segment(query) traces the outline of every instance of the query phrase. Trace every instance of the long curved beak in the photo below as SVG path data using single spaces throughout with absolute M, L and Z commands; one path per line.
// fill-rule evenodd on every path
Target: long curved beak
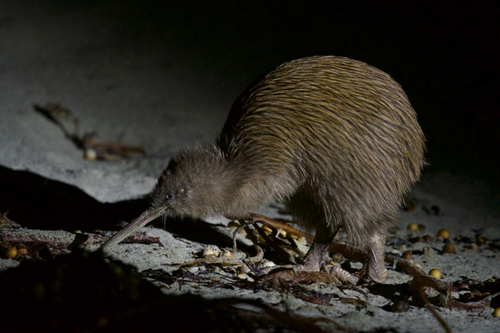
M 165 208 L 162 207 L 157 209 L 149 209 L 144 212 L 138 217 L 121 230 L 116 234 L 101 245 L 100 250 L 105 251 L 111 248 L 153 220 L 160 216 L 165 212 Z

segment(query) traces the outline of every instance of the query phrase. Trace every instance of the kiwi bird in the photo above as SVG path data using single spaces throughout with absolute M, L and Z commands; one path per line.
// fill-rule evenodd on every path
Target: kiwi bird
M 307 271 L 319 271 L 329 246 L 341 227 L 354 245 L 368 251 L 365 278 L 384 283 L 389 276 L 384 264 L 384 247 L 387 231 L 397 225 L 397 211 L 404 195 L 419 178 L 424 164 L 425 138 L 417 120 L 417 116 L 401 86 L 386 73 L 363 62 L 336 56 L 313 56 L 284 63 L 251 83 L 235 101 L 220 135 L 215 143 L 202 145 L 194 149 L 182 151 L 172 157 L 153 190 L 151 207 L 103 245 L 102 250 L 108 249 L 154 219 L 162 215 L 190 216 L 194 217 L 221 216 L 244 219 L 253 211 L 277 201 L 285 203 L 298 223 L 308 230 L 315 231 L 315 239 L 299 269 Z

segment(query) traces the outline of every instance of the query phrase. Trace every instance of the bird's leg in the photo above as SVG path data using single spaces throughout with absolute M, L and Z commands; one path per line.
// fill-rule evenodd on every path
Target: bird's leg
M 367 262 L 365 263 L 367 270 L 365 277 L 366 277 L 376 282 L 383 283 L 388 279 L 388 272 L 385 266 L 384 261 L 385 255 L 384 251 L 386 238 L 386 232 L 376 232 L 370 239 L 369 243 L 368 252 Z
M 302 265 L 303 270 L 312 271 L 320 271 L 320 268 L 324 260 L 325 260 L 328 249 L 334 238 L 338 230 L 334 232 L 332 232 L 331 228 L 326 225 L 326 223 L 322 223 L 316 227 L 316 234 L 313 243 L 308 251 L 304 260 L 304 265 Z
M 304 259 L 304 264 L 300 265 L 287 265 L 279 267 L 273 267 L 273 269 L 288 269 L 286 270 L 279 270 L 264 277 L 263 281 L 272 281 L 276 285 L 278 280 L 290 280 L 300 284 L 300 281 L 307 281 L 328 282 L 340 285 L 341 281 L 350 283 L 356 285 L 359 280 L 359 278 L 351 274 L 338 266 L 333 266 L 330 272 L 319 272 L 324 262 L 328 249 L 334 238 L 336 231 L 334 233 L 325 223 L 320 225 L 316 229 L 316 235 L 312 245 Z

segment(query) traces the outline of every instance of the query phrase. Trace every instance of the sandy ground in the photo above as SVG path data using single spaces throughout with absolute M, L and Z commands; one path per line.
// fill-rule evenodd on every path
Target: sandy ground
M 391 237 L 385 253 L 401 254 L 405 251 L 412 251 L 415 261 L 426 272 L 437 268 L 442 274 L 442 280 L 451 283 L 467 278 L 484 282 L 500 274 L 498 241 L 500 237 L 499 219 L 484 211 L 473 208 L 482 200 L 480 196 L 471 196 L 469 191 L 458 195 L 462 189 L 468 189 L 462 180 L 443 174 L 426 176 L 413 193 L 418 202 L 413 212 L 401 212 L 402 228 Z M 281 311 L 293 310 L 296 315 L 315 318 L 329 318 L 354 332 L 367 332 L 389 330 L 396 332 L 440 332 L 445 331 L 426 307 L 411 305 L 407 312 L 399 313 L 393 312 L 388 308 L 394 304 L 394 294 L 374 293 L 363 294 L 348 287 L 342 288 L 331 285 L 317 284 L 309 285 L 307 289 L 335 297 L 326 304 L 314 304 L 292 293 L 241 285 L 238 268 L 230 269 L 224 266 L 199 263 L 189 265 L 180 271 L 192 273 L 190 282 L 164 282 L 154 277 L 148 278 L 167 295 L 176 296 L 184 294 L 197 295 L 210 299 L 236 298 L 258 300 L 273 306 Z M 178 269 L 176 265 L 190 262 L 195 259 L 204 258 L 202 254 L 208 248 L 221 252 L 232 251 L 228 240 L 233 230 L 227 227 L 228 220 L 213 220 L 206 223 L 205 227 L 228 238 L 222 241 L 210 233 L 208 237 L 199 237 L 199 241 L 182 238 L 159 228 L 146 227 L 141 230 L 148 236 L 159 240 L 163 246 L 156 244 L 120 244 L 107 253 L 110 257 L 131 265 L 139 272 L 151 270 L 170 274 Z M 469 310 L 440 307 L 436 310 L 449 326 L 452 332 L 495 332 L 499 330 L 498 318 L 493 317 L 493 307 Z M 4 235 L 38 239 L 55 239 L 67 244 L 73 240 L 74 234 L 63 231 L 14 230 L 2 229 Z M 435 236 L 441 228 L 449 229 L 452 243 L 458 253 L 445 255 L 442 251 L 444 243 L 442 239 L 435 237 L 429 242 L 406 242 L 405 248 L 401 247 L 401 240 L 428 235 Z M 400 290 L 402 285 L 412 280 L 412 276 L 397 271 L 388 265 L 389 279 L 384 287 Z M 17 267 L 18 261 L 11 259 L 1 259 L 0 270 Z M 425 225 L 425 231 L 410 232 L 404 227 L 410 223 Z M 223 281 L 235 287 L 223 288 L 207 285 L 206 281 Z M 476 242 L 478 234 L 485 238 L 486 243 L 475 250 L 471 249 L 471 243 Z M 432 206 L 439 206 L 439 215 L 429 214 L 424 210 Z M 233 259 L 243 259 L 251 254 L 239 252 L 234 254 Z M 439 193 L 430 192 L 427 187 L 441 184 Z M 335 327 L 327 324 L 319 325 L 326 331 L 335 331 Z M 280 217 L 273 209 L 262 212 L 266 215 Z M 457 299 L 468 291 L 452 292 L 453 297 Z M 243 234 L 237 237 L 244 244 L 251 244 Z M 99 243 L 83 246 L 92 251 L 97 249 Z M 339 298 L 361 301 L 343 304 Z M 476 182 L 476 195 L 484 194 Z M 247 273 L 252 279 L 259 279 L 255 274 Z M 447 193 L 445 187 L 453 189 L 453 193 Z M 445 197 L 453 197 L 452 201 L 441 199 Z M 360 268 L 360 264 L 354 264 L 352 268 Z
M 74 186 L 99 203 L 117 203 L 142 197 L 149 192 L 171 155 L 184 147 L 212 140 L 220 129 L 233 100 L 251 80 L 264 71 L 286 60 L 311 53 L 355 56 L 360 49 L 375 54 L 380 47 L 368 43 L 351 46 L 353 39 L 339 40 L 338 36 L 324 36 L 321 43 L 295 34 L 287 18 L 277 24 L 264 24 L 256 35 L 244 33 L 256 13 L 263 17 L 259 7 L 252 7 L 248 14 L 231 19 L 229 4 L 216 9 L 196 1 L 194 8 L 148 1 L 141 5 L 132 2 L 119 6 L 112 2 L 21 1 L 0 1 L 0 164 L 10 170 L 26 170 L 46 178 Z M 428 169 L 412 193 L 417 203 L 414 212 L 401 212 L 401 229 L 393 236 L 403 239 L 428 235 L 435 236 L 440 229 L 449 229 L 457 254 L 442 254 L 443 241 L 407 243 L 407 249 L 414 252 L 414 260 L 425 271 L 440 269 L 444 281 L 453 282 L 467 278 L 484 281 L 500 275 L 498 243 L 500 236 L 500 193 L 495 184 L 466 173 L 449 172 L 435 164 Z M 357 291 L 331 286 L 315 285 L 313 289 L 322 293 L 335 296 L 329 305 L 312 304 L 288 293 L 247 288 L 221 289 L 203 285 L 154 282 L 167 295 L 194 294 L 210 299 L 233 297 L 262 300 L 282 311 L 291 310 L 308 317 L 327 317 L 354 331 L 393 330 L 397 332 L 438 332 L 445 331 L 426 307 L 411 306 L 407 312 L 395 313 L 382 308 L 392 302 L 389 298 L 371 293 L 366 297 Z M 209 245 L 225 250 L 228 246 L 227 239 L 180 236 L 158 228 L 144 228 L 149 236 L 158 237 L 164 246 L 140 244 L 121 244 L 110 251 L 109 256 L 130 264 L 140 272 L 152 269 L 172 273 L 171 264 L 179 264 L 198 258 Z M 143 147 L 145 155 L 113 162 L 84 160 L 83 155 L 55 124 L 34 110 L 33 104 L 44 105 L 48 102 L 61 103 L 79 119 L 80 134 L 97 131 L 96 140 Z M 500 320 L 492 316 L 493 308 L 467 310 L 439 308 L 438 312 L 454 332 L 500 332 Z M 48 230 L 41 225 L 31 229 L 13 230 L 3 229 L 3 233 L 72 240 L 75 235 L 66 231 Z M 208 274 L 212 277 L 238 281 L 236 274 L 204 265 L 194 276 Z M 232 234 L 225 221 L 209 221 L 204 227 L 226 236 Z M 389 267 L 389 285 L 399 286 L 412 278 Z M 437 149 L 434 118 L 427 116 L 432 157 Z M 18 260 L 2 258 L 0 262 L 0 271 L 19 266 Z M 409 234 L 405 227 L 410 223 L 425 225 L 425 231 Z M 226 18 L 238 28 L 218 27 L 217 15 Z M 402 253 L 401 244 L 389 243 L 385 252 Z M 486 242 L 476 250 L 468 248 L 480 235 Z M 359 299 L 364 303 L 342 304 L 337 297 Z M 13 206 L 4 194 L 2 205 L 3 211 Z M 373 60 L 382 64 L 386 53 L 381 51 Z M 339 43 L 332 51 L 325 41 L 334 39 Z M 293 42 L 280 44 L 280 32 Z M 412 80 L 411 84 L 435 86 L 425 81 Z M 8 216 L 22 225 L 14 210 Z M 275 210 L 265 210 L 266 215 L 279 216 Z M 440 207 L 437 215 L 428 210 L 433 206 Z M 2 187 L 3 194 L 17 189 Z M 88 250 L 95 250 L 98 245 L 87 245 Z M 326 325 L 325 331 L 333 331 L 333 326 Z M 395 74 L 405 79 L 403 71 Z M 431 249 L 423 254 L 424 246 Z

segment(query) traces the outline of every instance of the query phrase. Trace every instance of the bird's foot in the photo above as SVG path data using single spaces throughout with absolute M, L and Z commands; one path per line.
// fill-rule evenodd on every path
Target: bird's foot
M 282 265 L 284 266 L 273 267 L 268 272 L 268 274 L 262 277 L 262 282 L 271 282 L 274 286 L 279 286 L 281 281 L 290 281 L 294 283 L 315 283 L 319 282 L 328 283 L 332 283 L 336 285 L 341 285 L 344 283 L 349 283 L 353 285 L 356 285 L 360 279 L 356 276 L 337 266 L 333 266 L 329 271 L 319 271 L 316 267 L 312 267 L 305 265 Z

